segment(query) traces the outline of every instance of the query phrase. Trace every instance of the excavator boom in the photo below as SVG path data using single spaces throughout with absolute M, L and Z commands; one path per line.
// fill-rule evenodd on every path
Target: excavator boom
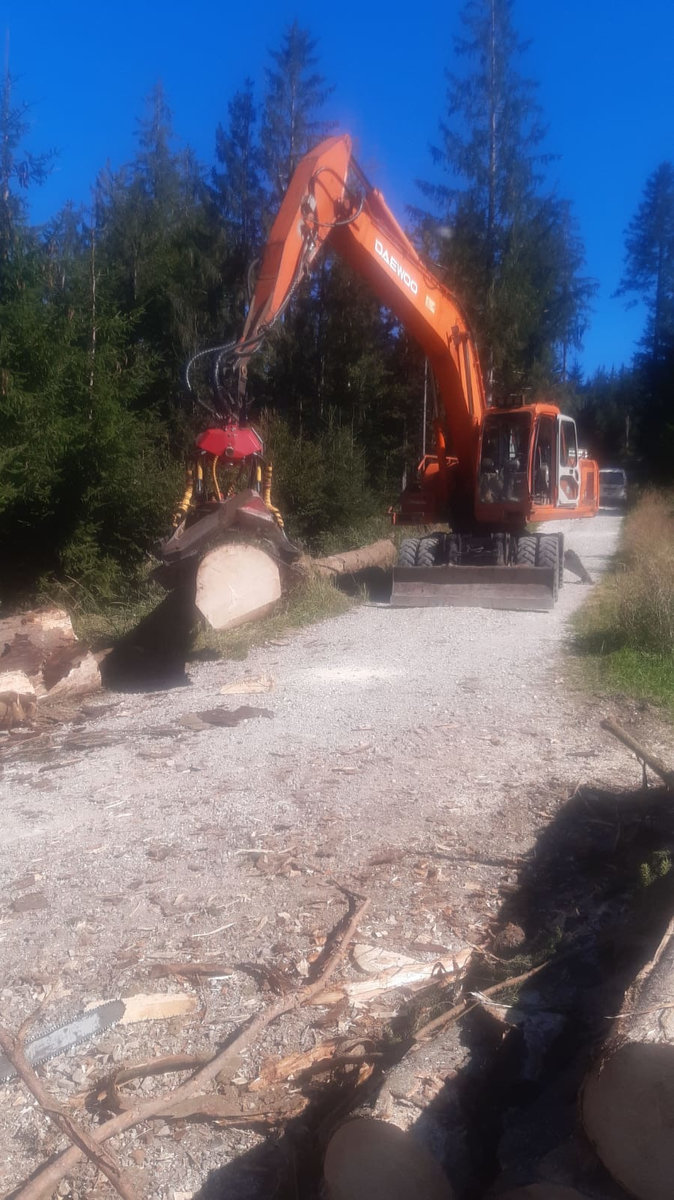
M 227 529 L 244 515 L 264 538 L 274 525 L 273 541 L 281 554 L 289 552 L 279 515 L 262 485 L 261 446 L 251 446 L 246 416 L 248 364 L 326 245 L 340 255 L 393 313 L 425 352 L 432 378 L 434 450 L 421 461 L 415 482 L 403 494 L 394 522 L 427 525 L 449 522 L 450 530 L 403 542 L 400 566 L 394 573 L 394 604 L 479 604 L 478 590 L 486 585 L 485 607 L 550 608 L 563 575 L 563 540 L 559 534 L 528 533 L 527 524 L 562 516 L 592 516 L 597 508 L 597 467 L 579 453 L 574 422 L 549 403 L 517 404 L 502 410 L 487 403 L 475 340 L 460 303 L 425 262 L 376 189 L 372 188 L 355 162 L 348 135 L 327 138 L 299 162 L 269 234 L 243 333 L 230 347 L 219 348 L 215 366 L 216 405 L 223 414 L 221 426 L 207 430 L 198 441 L 201 492 L 197 495 L 196 518 L 206 518 L 202 530 Z M 248 496 L 243 506 L 220 493 L 215 465 L 222 456 L 251 464 L 250 485 L 260 498 L 259 504 Z M 201 534 L 195 523 L 194 491 L 188 491 L 181 513 L 182 523 L 164 549 L 172 560 L 199 547 Z M 228 370 L 235 385 L 225 390 L 218 381 L 223 370 Z

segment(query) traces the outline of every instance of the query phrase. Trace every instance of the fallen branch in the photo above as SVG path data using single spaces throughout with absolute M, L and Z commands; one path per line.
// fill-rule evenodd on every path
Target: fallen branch
M 15 1039 L 4 1028 L 0 1027 L 0 1046 L 22 1080 L 42 1109 L 60 1130 L 74 1143 L 73 1151 L 79 1159 L 83 1153 L 103 1173 L 123 1200 L 137 1200 L 137 1193 L 131 1182 L 123 1171 L 116 1157 L 72 1117 L 47 1091 L 26 1058 L 20 1039 Z
M 325 958 L 314 980 L 304 985 L 291 995 L 282 996 L 251 1019 L 231 1041 L 188 1080 L 170 1093 L 147 1100 L 109 1120 L 99 1127 L 91 1140 L 97 1149 L 110 1138 L 150 1119 L 165 1118 L 181 1104 L 181 1115 L 186 1115 L 187 1102 L 191 1101 L 201 1113 L 207 1105 L 219 1107 L 218 1096 L 202 1096 L 202 1089 L 222 1073 L 236 1064 L 242 1051 L 262 1032 L 279 1017 L 305 1004 L 325 987 L 326 983 L 343 959 L 360 922 L 369 905 L 369 899 L 364 899 L 354 908 L 354 896 L 349 893 L 351 916 L 335 947 Z M 72 1171 L 82 1157 L 82 1149 L 72 1146 L 46 1165 L 14 1194 L 14 1200 L 44 1200 L 53 1193 L 65 1175 Z
M 631 750 L 636 756 L 640 762 L 650 767 L 665 783 L 669 787 L 674 788 L 674 770 L 669 769 L 662 761 L 639 743 L 615 722 L 609 719 L 601 720 L 601 726 Z
M 452 1008 L 441 1014 L 425 1025 L 416 1033 L 414 1038 L 415 1042 L 426 1040 L 428 1036 L 477 1007 L 480 1001 L 470 1002 L 467 997 Z M 553 961 L 560 961 L 560 955 L 555 960 L 549 959 L 524 973 L 501 981 L 483 990 L 481 995 L 485 997 L 495 995 L 511 987 L 517 986 L 527 981 L 540 972 Z

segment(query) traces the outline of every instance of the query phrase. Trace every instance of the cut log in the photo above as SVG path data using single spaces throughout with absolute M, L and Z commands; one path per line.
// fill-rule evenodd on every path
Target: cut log
M 7 730 L 33 719 L 37 709 L 37 700 L 35 690 L 27 675 L 20 671 L 0 672 L 0 729 Z
M 450 1184 L 436 1160 L 409 1134 L 392 1125 L 374 1119 L 358 1118 L 340 1127 L 330 1140 L 324 1161 L 324 1176 L 329 1200 L 438 1200 L 453 1200 Z
M 626 996 L 607 1043 L 585 1082 L 582 1095 L 582 1117 L 585 1129 L 600 1158 L 614 1179 L 639 1200 L 671 1200 L 674 1185 L 674 923 L 672 919 L 652 960 L 642 969 Z
M 100 688 L 100 680 L 95 662 L 85 646 L 77 640 L 68 613 L 58 609 L 37 609 L 0 621 L 0 670 L 5 671 L 21 671 L 29 678 L 38 697 L 49 693 L 63 681 L 62 695 L 83 694 Z
M 496 1197 L 496 1200 L 587 1200 L 587 1198 L 575 1189 L 552 1183 L 543 1182 L 516 1188 Z
M 195 600 L 196 607 L 213 629 L 224 630 L 262 616 L 269 612 L 281 596 L 281 583 L 279 567 L 272 557 L 257 546 L 243 543 L 229 543 L 217 547 L 206 554 L 201 561 L 197 570 Z
M 393 542 L 389 539 L 384 539 L 355 550 L 308 561 L 308 567 L 323 575 L 332 576 L 347 574 L 356 574 L 369 568 L 378 567 L 384 568 L 394 565 L 397 557 L 397 551 Z

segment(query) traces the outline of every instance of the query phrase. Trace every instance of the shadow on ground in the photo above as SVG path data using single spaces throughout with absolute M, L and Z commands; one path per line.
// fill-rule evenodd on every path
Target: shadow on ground
M 663 789 L 622 793 L 581 788 L 539 836 L 534 851 L 520 871 L 517 888 L 502 904 L 497 926 L 523 929 L 525 945 L 507 962 L 476 955 L 465 990 L 482 990 L 499 979 L 514 977 L 541 961 L 547 966 L 519 990 L 496 997 L 520 1013 L 478 1005 L 442 1036 L 454 1038 L 460 1065 L 415 1121 L 414 1134 L 441 1158 L 458 1200 L 496 1196 L 507 1187 L 543 1179 L 573 1187 L 598 1200 L 618 1200 L 626 1195 L 610 1179 L 577 1129 L 577 1096 L 585 1071 L 608 1029 L 607 1015 L 618 1012 L 625 988 L 656 947 L 674 907 L 674 873 L 670 870 L 674 841 L 673 794 Z M 376 1048 L 383 1056 L 376 1072 L 364 1086 L 311 1082 L 310 1103 L 300 1117 L 279 1126 L 262 1144 L 209 1176 L 194 1200 L 238 1200 L 277 1197 L 284 1200 L 315 1200 L 320 1194 L 322 1157 L 329 1134 L 352 1112 L 367 1113 L 384 1094 L 390 1071 L 408 1055 L 433 1055 L 434 1041 L 413 1049 L 414 1026 L 427 1022 L 429 1013 L 450 1007 L 456 998 L 443 989 L 427 997 L 423 1013 L 416 1000 L 382 1031 Z
M 194 587 L 186 586 L 169 592 L 159 605 L 146 616 L 130 631 L 119 639 L 101 663 L 102 686 L 111 691 L 153 691 L 188 683 L 185 668 L 190 650 L 195 622 Z
M 392 584 L 392 570 L 380 567 L 370 567 L 352 574 L 347 574 L 335 577 L 335 584 L 339 590 L 347 595 L 355 597 L 364 597 L 372 603 L 387 603 L 391 600 Z

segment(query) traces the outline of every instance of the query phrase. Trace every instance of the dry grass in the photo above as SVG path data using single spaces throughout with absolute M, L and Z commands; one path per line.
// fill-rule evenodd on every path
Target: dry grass
M 674 495 L 664 492 L 648 491 L 625 520 L 621 548 L 612 572 L 608 573 L 576 619 L 577 645 L 582 652 L 595 660 L 599 680 L 628 694 L 663 701 L 674 710 Z
M 674 498 L 664 493 L 652 491 L 646 493 L 625 521 L 622 561 L 612 580 L 613 626 L 627 647 L 659 653 L 674 653 Z

